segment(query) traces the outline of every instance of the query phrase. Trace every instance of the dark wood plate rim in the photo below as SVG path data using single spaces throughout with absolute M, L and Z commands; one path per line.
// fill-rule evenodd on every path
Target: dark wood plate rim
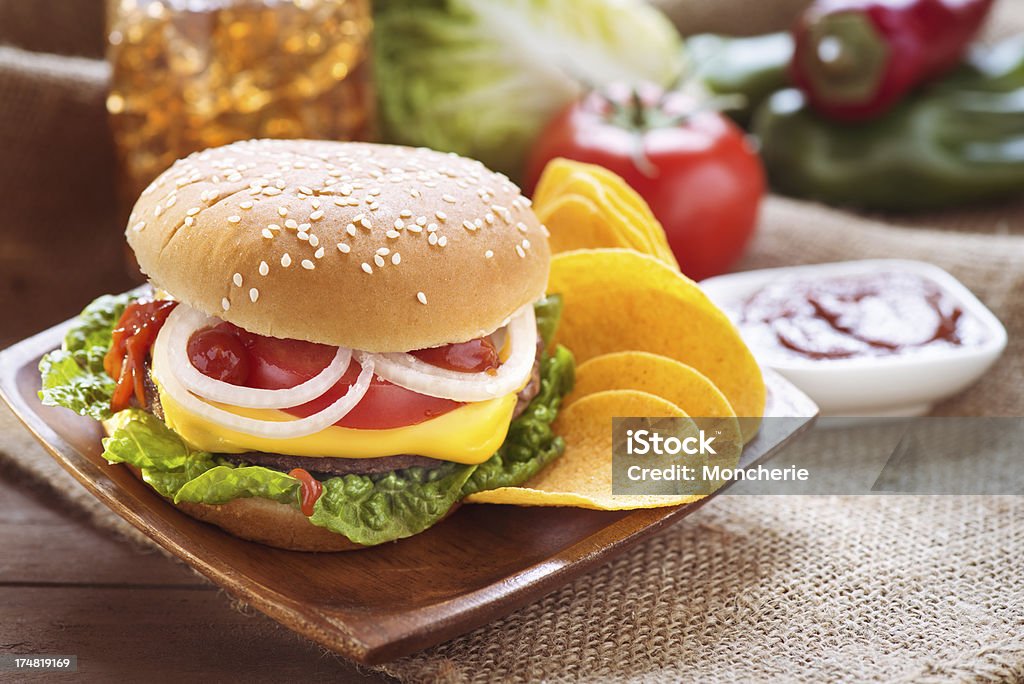
M 28 365 L 35 369 L 42 354 L 59 346 L 71 319 L 0 351 L 0 395 L 20 420 L 61 466 L 102 502 L 164 549 L 227 591 L 287 627 L 351 659 L 364 664 L 379 664 L 426 648 L 486 624 L 540 598 L 564 584 L 695 511 L 716 495 L 682 506 L 606 513 L 617 518 L 612 524 L 569 546 L 553 557 L 522 569 L 494 584 L 463 594 L 457 604 L 431 604 L 399 616 L 381 616 L 374 630 L 357 633 L 352 626 L 325 613 L 315 605 L 295 601 L 239 571 L 216 554 L 193 549 L 194 544 L 176 528 L 152 526 L 138 498 L 104 477 L 101 467 L 67 442 L 40 411 L 50 410 L 34 399 L 26 401 L 18 379 Z M 770 394 L 780 409 L 768 414 L 795 419 L 785 434 L 771 436 L 770 444 L 763 430 L 748 446 L 740 465 L 747 468 L 763 460 L 810 427 L 817 414 L 817 407 L 805 395 L 774 373 L 765 372 Z

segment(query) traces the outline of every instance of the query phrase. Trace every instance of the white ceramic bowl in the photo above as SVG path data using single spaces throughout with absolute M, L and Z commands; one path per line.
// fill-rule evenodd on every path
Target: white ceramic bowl
M 783 279 L 813 280 L 817 278 L 890 271 L 916 274 L 935 283 L 956 300 L 965 312 L 977 318 L 988 331 L 981 345 L 931 350 L 927 353 L 827 360 L 782 357 L 751 347 L 761 364 L 777 371 L 809 395 L 820 407 L 823 415 L 862 416 L 911 416 L 925 414 L 938 401 L 961 392 L 988 370 L 1005 349 L 1008 334 L 1002 324 L 966 287 L 945 271 L 931 264 L 911 260 L 884 259 L 855 261 L 751 271 L 710 278 L 699 283 L 707 295 L 735 321 L 739 309 L 748 297 L 767 284 Z

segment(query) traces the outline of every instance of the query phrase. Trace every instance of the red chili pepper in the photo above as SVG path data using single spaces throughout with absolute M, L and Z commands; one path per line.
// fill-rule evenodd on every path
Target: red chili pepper
M 301 468 L 295 468 L 287 474 L 299 480 L 301 484 L 301 512 L 308 517 L 313 515 L 315 503 L 321 495 L 323 489 L 322 484 L 307 471 Z
M 802 14 L 794 30 L 795 50 L 791 66 L 791 75 L 796 85 L 805 92 L 810 103 L 822 114 L 841 121 L 861 121 L 876 117 L 887 111 L 912 89 L 949 71 L 959 63 L 969 43 L 981 27 L 993 4 L 993 0 L 817 0 Z

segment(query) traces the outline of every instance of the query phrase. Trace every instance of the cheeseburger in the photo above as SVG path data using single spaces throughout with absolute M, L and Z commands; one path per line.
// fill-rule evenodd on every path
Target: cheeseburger
M 177 162 L 150 185 L 135 205 L 125 234 L 152 288 L 126 295 L 102 297 L 87 308 L 59 350 L 43 358 L 43 400 L 104 420 L 106 460 L 123 464 L 187 514 L 247 539 L 294 550 L 341 550 L 377 544 L 417 534 L 444 518 L 468 494 L 522 483 L 558 456 L 564 445 L 550 430 L 561 399 L 572 384 L 572 356 L 562 348 L 546 351 L 560 308 L 557 297 L 545 297 L 550 255 L 545 231 L 515 184 L 476 161 L 423 149 L 356 143 L 258 140 L 207 150 Z

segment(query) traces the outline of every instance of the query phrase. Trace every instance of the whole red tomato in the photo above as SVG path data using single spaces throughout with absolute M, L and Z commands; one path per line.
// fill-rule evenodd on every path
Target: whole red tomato
M 765 175 L 761 161 L 742 131 L 719 112 L 701 109 L 699 103 L 681 92 L 664 92 L 652 85 L 637 89 L 619 86 L 590 93 L 564 110 L 543 131 L 533 149 L 527 165 L 526 186 L 531 193 L 546 163 L 557 156 L 600 165 L 618 174 L 643 197 L 665 229 L 671 247 L 684 273 L 697 280 L 725 272 L 741 255 L 755 228 L 760 201 L 765 191 Z

